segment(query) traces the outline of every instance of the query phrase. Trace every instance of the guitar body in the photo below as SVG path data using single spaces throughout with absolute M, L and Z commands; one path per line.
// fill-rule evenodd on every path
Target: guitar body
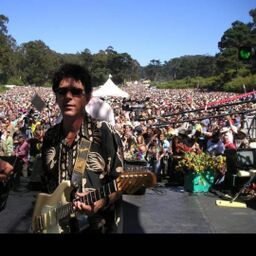
M 60 206 L 65 205 L 69 203 L 69 196 L 72 190 L 70 185 L 70 181 L 63 181 L 56 189 L 52 194 L 40 193 L 38 194 L 33 214 L 32 219 L 32 230 L 36 233 L 63 233 L 58 221 L 57 222 L 56 209 Z
M 32 229 L 34 233 L 63 233 L 64 231 L 61 227 L 60 222 L 66 218 L 71 216 L 71 214 L 76 212 L 73 208 L 73 202 L 70 201 L 70 196 L 73 189 L 69 181 L 63 181 L 56 189 L 52 194 L 40 193 L 38 194 L 32 218 Z M 121 174 L 117 179 L 110 182 L 101 187 L 90 192 L 84 196 L 82 202 L 90 205 L 102 198 L 104 198 L 114 192 L 119 191 L 130 193 L 134 193 L 140 188 L 153 187 L 156 183 L 156 177 L 153 173 L 149 172 L 143 172 L 137 171 L 135 172 L 125 172 Z M 89 224 L 85 221 L 84 214 L 81 215 L 77 214 L 76 217 L 81 217 L 81 226 L 79 229 L 87 228 L 85 227 Z M 70 230 L 66 230 L 65 232 L 70 232 Z

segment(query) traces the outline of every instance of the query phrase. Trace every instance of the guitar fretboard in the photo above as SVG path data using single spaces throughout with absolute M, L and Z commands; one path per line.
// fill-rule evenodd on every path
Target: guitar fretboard
M 100 188 L 93 191 L 91 191 L 86 195 L 82 198 L 82 202 L 88 205 L 92 204 L 97 201 L 101 199 L 106 197 L 112 193 L 117 191 L 116 182 L 115 180 L 112 181 L 106 184 Z
M 115 180 L 112 181 L 104 185 L 98 189 L 91 191 L 86 195 L 84 197 L 80 198 L 80 201 L 88 205 L 90 205 L 99 200 L 106 197 L 112 193 L 117 191 L 116 182 Z M 75 210 L 73 208 L 73 202 L 69 203 L 59 207 L 57 207 L 56 212 L 57 219 L 60 220 L 70 215 L 70 214 L 75 212 Z

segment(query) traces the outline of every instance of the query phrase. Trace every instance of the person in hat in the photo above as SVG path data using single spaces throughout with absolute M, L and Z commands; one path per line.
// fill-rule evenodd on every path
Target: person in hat
M 235 140 L 236 147 L 237 149 L 241 149 L 248 148 L 249 146 L 249 140 L 247 138 L 247 133 L 245 129 L 239 129 L 237 133 L 234 138 Z
M 220 132 L 222 135 L 222 139 L 225 146 L 225 149 L 230 150 L 236 150 L 236 146 L 234 142 L 234 137 L 233 130 L 229 127 L 225 127 L 221 128 Z

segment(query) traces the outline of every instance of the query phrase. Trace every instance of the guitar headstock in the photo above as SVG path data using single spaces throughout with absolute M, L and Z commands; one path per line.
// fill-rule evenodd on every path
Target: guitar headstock
M 128 172 L 125 172 L 121 173 L 119 177 L 116 180 L 117 187 L 118 191 L 129 192 L 127 193 L 132 193 L 136 191 L 141 187 L 145 187 L 147 188 L 155 186 L 157 182 L 155 174 L 149 171 L 132 171 Z

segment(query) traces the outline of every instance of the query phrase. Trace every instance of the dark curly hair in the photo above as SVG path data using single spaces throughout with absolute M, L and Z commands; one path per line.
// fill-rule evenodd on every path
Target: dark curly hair
M 77 64 L 69 63 L 65 63 L 67 64 L 62 65 L 54 74 L 52 81 L 52 89 L 56 94 L 56 91 L 59 87 L 60 82 L 65 78 L 73 78 L 77 81 L 81 81 L 85 89 L 85 91 L 87 94 L 91 93 L 92 90 L 91 77 L 87 69 Z

